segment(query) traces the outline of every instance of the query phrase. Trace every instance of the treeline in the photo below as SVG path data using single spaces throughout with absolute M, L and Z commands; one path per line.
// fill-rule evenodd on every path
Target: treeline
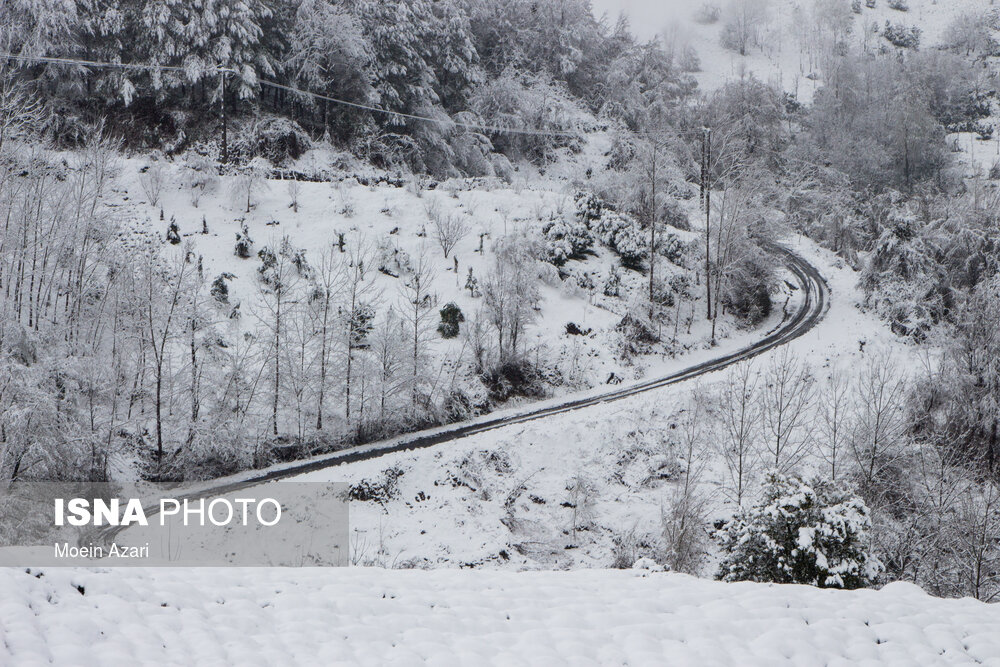
M 19 78 L 31 82 L 49 110 L 47 133 L 66 145 L 84 139 L 88 125 L 102 118 L 134 148 L 182 150 L 197 142 L 208 142 L 217 155 L 223 118 L 236 125 L 232 151 L 237 157 L 260 152 L 261 122 L 288 148 L 306 134 L 313 138 L 328 137 L 377 164 L 436 173 L 490 174 L 510 168 L 496 153 L 542 160 L 554 147 L 576 145 L 589 115 L 603 111 L 628 119 L 635 91 L 679 98 L 694 89 L 693 80 L 681 72 L 674 56 L 655 44 L 637 44 L 624 22 L 611 26 L 595 17 L 587 0 L 248 0 L 214 0 L 200 4 L 138 0 L 80 1 L 65 3 L 9 2 L 0 7 L 0 50 L 25 59 L 0 61 Z M 435 119 L 431 122 L 337 104 L 260 83 L 264 80 L 356 104 Z M 138 65 L 124 68 L 73 64 L 80 60 Z M 508 128 L 549 131 L 554 135 L 505 133 Z M 252 128 L 240 129 L 249 115 L 258 117 Z M 34 57 L 62 58 L 70 62 L 32 61 Z

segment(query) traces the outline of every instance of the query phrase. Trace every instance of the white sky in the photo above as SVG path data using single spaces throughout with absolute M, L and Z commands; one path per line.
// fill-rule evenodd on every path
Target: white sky
M 592 0 L 594 12 L 599 16 L 606 12 L 614 22 L 622 11 L 629 16 L 633 33 L 642 40 L 654 37 L 670 24 L 688 19 L 695 10 L 699 3 L 694 0 Z

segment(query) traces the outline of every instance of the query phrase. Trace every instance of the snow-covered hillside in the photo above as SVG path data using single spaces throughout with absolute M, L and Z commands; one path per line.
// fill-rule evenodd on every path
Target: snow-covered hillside
M 304 570 L 140 570 L 96 571 L 57 569 L 34 572 L 0 570 L 0 663 L 24 667 L 49 664 L 268 665 L 622 665 L 896 665 L 1000 664 L 1000 608 L 971 600 L 934 600 L 912 585 L 896 583 L 882 589 L 847 592 L 749 583 L 723 584 L 656 572 L 591 570 L 519 574 L 459 571 L 391 571 L 376 569 Z
M 287 320 L 299 319 L 307 291 L 324 282 L 322 266 L 367 263 L 358 308 L 371 309 L 370 331 L 354 348 L 393 344 L 394 364 L 413 372 L 405 350 L 419 338 L 423 390 L 435 397 L 463 394 L 473 415 L 493 407 L 475 365 L 471 327 L 489 328 L 484 316 L 487 286 L 501 244 L 519 238 L 546 253 L 546 226 L 578 216 L 577 195 L 592 185 L 578 175 L 602 171 L 609 138 L 597 132 L 579 153 L 567 152 L 543 174 L 525 163 L 509 184 L 499 179 L 454 179 L 445 181 L 381 171 L 325 148 L 310 151 L 294 165 L 296 180 L 279 178 L 288 172 L 263 166 L 255 176 L 243 169 L 218 177 L 196 156 L 146 156 L 122 160 L 119 181 L 108 204 L 123 226 L 127 244 L 158 248 L 166 258 L 185 256 L 197 266 L 205 299 L 214 331 L 229 346 L 243 334 L 266 340 L 275 315 L 268 285 L 261 278 L 260 250 L 302 252 L 310 277 L 298 276 L 289 291 Z M 520 267 L 538 293 L 517 351 L 531 361 L 543 377 L 541 393 L 556 394 L 658 374 L 676 358 L 712 348 L 713 324 L 702 317 L 704 293 L 696 287 L 698 232 L 665 225 L 660 240 L 677 248 L 672 260 L 661 256 L 656 267 L 658 283 L 681 290 L 661 322 L 660 341 L 637 354 L 623 354 L 624 339 L 618 323 L 647 298 L 649 283 L 645 266 L 627 268 L 614 249 L 600 242 L 563 262 L 531 262 Z M 288 323 L 281 345 L 311 350 L 300 369 L 307 413 L 315 416 L 314 380 L 318 322 Z M 355 388 L 351 408 L 366 418 L 381 398 L 383 412 L 413 389 L 397 367 L 394 376 L 371 381 L 372 389 Z M 716 343 L 743 342 L 780 322 L 780 308 L 752 330 L 723 313 L 714 329 Z M 459 334 L 446 338 L 438 331 L 439 309 L 455 303 L 464 323 Z M 425 273 L 416 334 L 410 285 L 418 271 Z M 354 352 L 357 376 L 375 375 L 373 354 Z M 327 424 L 342 416 L 344 402 L 335 389 L 327 399 Z M 293 406 L 281 402 L 280 431 L 296 432 Z M 455 226 L 453 246 L 445 254 L 435 220 Z M 335 365 L 344 366 L 347 353 L 341 340 L 327 343 Z M 779 281 L 772 299 L 778 305 L 787 300 L 788 291 Z M 250 239 L 242 259 L 234 248 L 241 233 Z M 391 330 L 390 322 L 405 323 L 402 333 Z M 696 201 L 684 201 L 694 217 Z M 166 243 L 176 225 L 175 246 Z M 342 275 L 334 289 L 344 292 Z
M 707 500 L 709 520 L 730 517 L 734 508 L 724 491 L 726 473 L 719 450 L 723 435 L 712 427 L 717 418 L 710 413 L 725 373 L 714 373 L 695 383 L 684 383 L 612 403 L 486 433 L 416 452 L 404 452 L 308 474 L 296 480 L 381 483 L 398 470 L 394 495 L 379 502 L 353 502 L 351 508 L 354 563 L 427 567 L 475 566 L 520 569 L 612 566 L 619 557 L 628 560 L 657 553 L 663 529 L 663 513 L 683 480 L 685 424 L 693 405 L 699 405 L 699 481 Z M 790 244 L 822 270 L 832 290 L 831 309 L 819 327 L 789 345 L 807 363 L 822 382 L 836 369 L 859 368 L 880 351 L 911 355 L 876 317 L 858 311 L 857 274 L 811 242 L 793 239 Z M 675 363 L 678 367 L 726 352 L 728 346 Z M 753 365 L 762 371 L 778 350 L 761 356 Z M 823 466 L 819 455 L 805 462 L 811 470 Z
M 751 31 L 757 43 L 749 46 L 745 55 L 722 45 L 721 35 L 727 14 L 738 3 L 716 2 L 675 2 L 651 3 L 605 0 L 595 3 L 598 12 L 606 12 L 613 19 L 623 10 L 639 34 L 649 37 L 659 33 L 679 51 L 690 46 L 698 55 L 700 66 L 695 74 L 701 88 L 709 91 L 750 74 L 794 94 L 805 103 L 822 84 L 823 72 L 818 59 L 823 37 L 818 32 L 816 14 L 822 11 L 847 17 L 850 28 L 849 42 L 872 49 L 888 44 L 880 35 L 887 22 L 921 30 L 920 44 L 922 49 L 933 49 L 940 45 L 951 22 L 961 14 L 988 11 L 996 7 L 991 0 L 965 0 L 950 2 L 935 0 L 906 0 L 906 11 L 892 8 L 887 0 L 878 0 L 872 8 L 862 0 L 857 14 L 851 11 L 849 1 L 805 0 L 753 0 L 743 4 L 761 9 Z M 718 9 L 718 19 L 711 21 L 704 20 L 706 7 Z

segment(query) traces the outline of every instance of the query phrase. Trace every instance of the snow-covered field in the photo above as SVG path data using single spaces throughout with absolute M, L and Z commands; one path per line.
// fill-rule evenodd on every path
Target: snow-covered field
M 13 569 L 0 570 L 0 664 L 24 666 L 59 664 L 119 666 L 129 664 L 186 665 L 545 665 L 858 665 L 1000 664 L 1000 608 L 973 601 L 933 599 L 908 583 L 851 592 L 747 583 L 723 584 L 680 575 L 640 571 L 581 570 L 573 572 L 397 571 L 352 568 L 327 570 L 235 569 L 98 571 L 57 569 L 29 573 Z

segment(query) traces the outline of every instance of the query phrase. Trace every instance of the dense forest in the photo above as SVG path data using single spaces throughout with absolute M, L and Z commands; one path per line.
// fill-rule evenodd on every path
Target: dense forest
M 72 61 L 7 60 L 5 66 L 29 81 L 53 114 L 45 131 L 63 145 L 83 140 L 97 119 L 108 119 L 132 147 L 177 151 L 218 136 L 225 118 L 240 128 L 251 118 L 268 125 L 284 118 L 296 124 L 271 129 L 293 144 L 285 150 L 302 151 L 295 139 L 326 136 L 377 164 L 442 174 L 459 172 L 477 175 L 507 168 L 497 164 L 494 153 L 542 159 L 552 146 L 578 141 L 590 115 L 604 112 L 635 127 L 639 114 L 669 109 L 694 90 L 693 81 L 682 73 L 674 57 L 655 44 L 637 44 L 624 22 L 611 27 L 595 18 L 588 3 L 579 1 L 347 1 L 223 0 L 193 7 L 183 2 L 7 2 L 0 11 L 5 31 L 4 52 L 23 58 L 41 56 Z M 259 151 L 259 128 L 233 129 L 233 158 L 245 157 Z M 295 89 L 385 111 L 374 112 L 301 94 Z M 74 60 L 127 63 L 129 68 L 88 67 Z M 508 128 L 536 130 L 542 134 L 509 136 Z M 222 145 L 211 147 L 221 157 Z

